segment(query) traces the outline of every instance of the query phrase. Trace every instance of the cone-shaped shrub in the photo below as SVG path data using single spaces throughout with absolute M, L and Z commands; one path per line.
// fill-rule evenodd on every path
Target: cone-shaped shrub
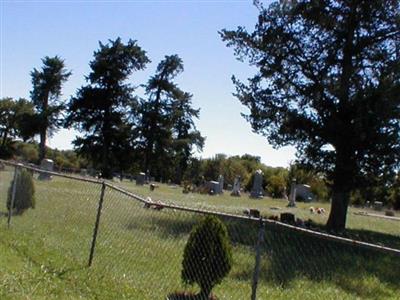
M 210 294 L 213 287 L 221 282 L 224 277 L 229 273 L 232 265 L 232 252 L 228 233 L 225 225 L 217 217 L 208 216 L 197 225 L 195 226 L 190 235 L 184 251 L 183 261 L 182 279 L 185 284 L 192 284 L 197 283 L 201 289 L 199 296 L 200 299 L 209 299 Z
M 15 195 L 14 204 L 12 209 L 18 214 L 22 214 L 26 209 L 30 208 L 34 208 L 35 206 L 34 192 L 35 192 L 33 179 L 32 175 L 28 170 L 23 169 L 17 171 L 16 179 L 16 188 Z M 11 204 L 12 192 L 13 188 L 14 180 L 13 180 L 8 190 L 7 205 L 7 209 L 10 210 Z

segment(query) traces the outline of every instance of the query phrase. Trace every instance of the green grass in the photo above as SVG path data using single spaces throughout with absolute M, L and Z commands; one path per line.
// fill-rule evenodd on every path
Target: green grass
M 36 208 L 27 211 L 21 216 L 13 216 L 11 226 L 7 229 L 5 216 L 0 217 L 0 299 L 164 299 L 169 293 L 185 290 L 197 291 L 197 287 L 184 287 L 180 279 L 182 252 L 191 229 L 201 216 L 190 213 L 165 209 L 160 211 L 144 209 L 143 205 L 115 191 L 108 189 L 106 191 L 95 255 L 92 267 L 86 267 L 101 186 L 55 177 L 50 183 L 35 180 L 36 192 Z M 400 258 L 358 249 L 333 242 L 327 242 L 281 229 L 267 227 L 265 241 L 263 245 L 261 270 L 258 291 L 258 299 L 400 299 Z M 139 187 L 130 182 L 115 183 L 131 191 L 153 199 L 193 207 L 237 213 L 247 208 L 257 208 L 265 215 L 279 214 L 284 211 L 292 211 L 302 218 L 312 218 L 323 225 L 328 215 L 311 215 L 308 210 L 309 204 L 300 203 L 296 209 L 286 209 L 284 200 L 252 200 L 247 197 L 235 198 L 228 195 L 214 196 L 183 194 L 180 189 L 162 185 L 151 193 L 147 186 Z M 251 281 L 254 265 L 254 247 L 257 237 L 257 224 L 225 219 L 234 248 L 234 265 L 228 277 L 213 292 L 221 299 L 250 299 Z M 350 209 L 348 217 L 349 234 L 367 240 L 394 247 L 400 248 L 399 222 L 353 215 L 354 209 Z M 12 174 L 8 172 L 0 172 L 0 212 L 6 213 L 5 198 Z M 312 204 L 327 209 L 329 204 Z M 279 206 L 281 210 L 270 210 Z

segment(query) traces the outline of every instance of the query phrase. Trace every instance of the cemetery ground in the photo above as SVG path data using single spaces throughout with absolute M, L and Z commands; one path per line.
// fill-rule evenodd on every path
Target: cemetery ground
M 6 197 L 12 174 L 9 170 L 0 172 L 0 285 L 0 299 L 165 299 L 169 293 L 186 290 L 198 291 L 196 287 L 185 287 L 181 282 L 180 275 L 183 250 L 192 227 L 202 217 L 197 214 L 168 209 L 156 210 L 143 208 L 143 204 L 111 189 L 106 189 L 93 263 L 91 267 L 87 267 L 89 252 L 101 186 L 94 184 L 56 177 L 49 181 L 35 181 L 36 193 L 36 208 L 27 210 L 22 216 L 13 216 L 10 228 L 7 228 L 6 207 Z M 282 229 L 267 226 L 265 243 L 262 248 L 262 260 L 257 299 L 400 299 L 400 259 L 394 256 L 357 248 Z M 114 184 L 140 195 L 168 203 L 198 208 L 241 214 L 246 208 L 256 208 L 265 216 L 276 215 L 289 210 L 304 219 L 312 218 L 317 224 L 324 224 L 329 213 L 329 203 L 298 203 L 297 208 L 286 209 L 287 201 L 266 198 L 259 200 L 249 199 L 246 194 L 239 198 L 230 196 L 228 192 L 223 195 L 210 196 L 189 193 L 184 195 L 181 188 L 161 185 L 150 193 L 148 186 L 137 186 L 130 181 L 116 182 Z M 222 220 L 227 225 L 233 245 L 233 267 L 227 278 L 212 291 L 220 299 L 250 299 L 255 256 L 254 248 L 257 240 L 258 223 L 227 220 Z M 400 222 L 353 214 L 361 209 L 350 208 L 348 216 L 348 236 L 400 249 Z M 324 207 L 327 211 L 325 215 L 309 214 L 309 206 Z

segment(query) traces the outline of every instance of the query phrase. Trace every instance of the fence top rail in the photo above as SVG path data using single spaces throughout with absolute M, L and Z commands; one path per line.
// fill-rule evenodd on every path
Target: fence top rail
M 57 172 L 53 171 L 49 171 L 42 169 L 39 167 L 34 167 L 21 162 L 8 161 L 0 159 L 0 162 L 6 165 L 11 166 L 18 167 L 22 167 L 24 168 L 35 172 L 47 174 L 59 177 L 61 177 L 74 180 L 88 182 L 96 184 L 102 184 L 103 180 L 88 178 L 75 175 L 70 175 Z
M 6 165 L 26 168 L 26 169 L 41 173 L 44 173 L 60 177 L 97 184 L 105 184 L 106 186 L 119 192 L 142 203 L 150 205 L 156 205 L 164 208 L 195 213 L 207 215 L 212 215 L 239 220 L 244 220 L 252 222 L 260 222 L 271 226 L 275 226 L 288 229 L 293 231 L 300 232 L 323 239 L 334 241 L 359 247 L 374 250 L 385 253 L 395 255 L 400 257 L 400 250 L 388 247 L 360 241 L 348 238 L 342 237 L 327 233 L 312 230 L 265 218 L 257 218 L 249 216 L 245 216 L 209 210 L 193 208 L 172 204 L 153 202 L 117 186 L 105 181 L 64 174 L 52 171 L 48 171 L 38 168 L 26 165 L 18 162 L 6 161 L 0 159 L 0 162 Z

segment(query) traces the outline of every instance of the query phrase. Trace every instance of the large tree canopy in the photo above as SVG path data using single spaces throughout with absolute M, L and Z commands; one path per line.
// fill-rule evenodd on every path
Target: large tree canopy
M 36 112 L 36 122 L 38 125 L 38 129 L 40 136 L 39 162 L 45 157 L 46 152 L 46 139 L 48 134 L 51 134 L 59 128 L 63 124 L 60 120 L 60 113 L 64 110 L 64 105 L 60 100 L 62 85 L 72 73 L 66 70 L 64 60 L 57 56 L 53 57 L 46 56 L 42 60 L 43 65 L 41 70 L 34 69 L 31 73 L 33 88 L 31 92 L 31 96 Z
M 177 55 L 168 55 L 157 66 L 156 74 L 151 77 L 145 87 L 146 98 L 142 99 L 140 108 L 141 118 L 139 126 L 140 135 L 139 142 L 142 148 L 143 162 L 142 167 L 157 178 L 169 178 L 173 175 L 175 183 L 180 181 L 187 167 L 187 162 L 191 154 L 193 146 L 196 145 L 201 151 L 204 139 L 196 129 L 193 119 L 199 117 L 199 111 L 191 107 L 191 103 L 192 95 L 181 90 L 173 80 L 184 70 L 182 59 Z
M 100 49 L 94 53 L 94 60 L 90 62 L 91 72 L 87 78 L 89 84 L 79 89 L 76 96 L 71 99 L 68 109 L 67 126 L 72 125 L 84 135 L 74 141 L 75 146 L 79 153 L 91 159 L 96 167 L 101 168 L 102 176 L 109 179 L 112 175 L 112 171 L 117 165 L 121 169 L 129 166 L 132 151 L 131 125 L 136 117 L 137 101 L 132 94 L 134 87 L 125 82 L 134 71 L 142 70 L 149 61 L 144 50 L 140 48 L 134 40 L 129 40 L 126 45 L 118 38 L 114 41 L 110 40 L 108 44 L 100 44 Z
M 390 173 L 398 166 L 400 153 L 400 14 L 399 1 L 392 0 L 372 1 L 361 0 L 335 1 L 322 0 L 316 1 L 276 1 L 267 8 L 256 2 L 259 12 L 258 21 L 253 32 L 247 32 L 243 26 L 234 31 L 222 30 L 221 35 L 226 44 L 235 48 L 235 53 L 240 60 L 246 60 L 258 69 L 256 75 L 244 83 L 234 78 L 237 90 L 236 97 L 251 110 L 246 117 L 255 131 L 266 136 L 274 146 L 296 145 L 299 160 L 327 173 L 332 183 L 332 204 L 327 228 L 334 230 L 343 230 L 345 226 L 349 194 L 360 182 L 365 174 L 380 176 Z

